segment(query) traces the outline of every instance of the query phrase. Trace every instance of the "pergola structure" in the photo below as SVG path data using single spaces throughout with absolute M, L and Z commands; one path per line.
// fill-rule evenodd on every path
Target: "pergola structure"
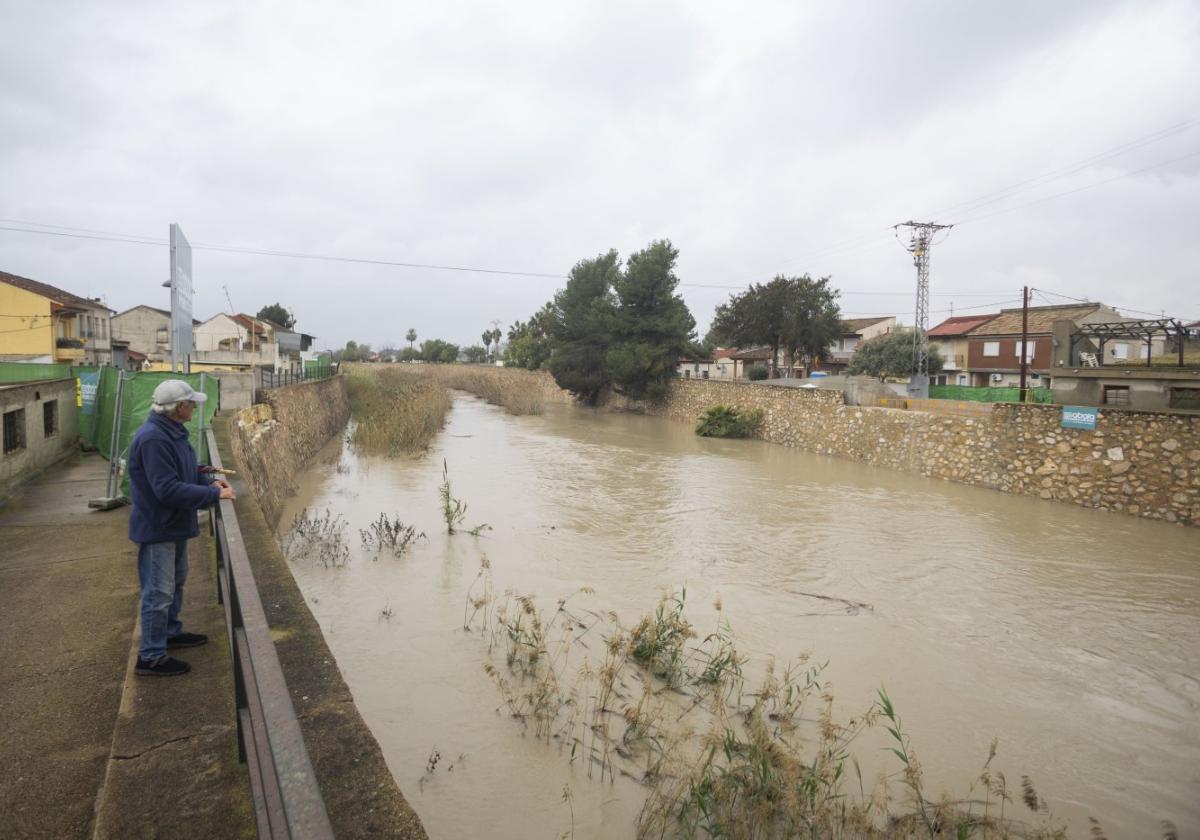
M 1177 340 L 1180 367 L 1184 366 L 1184 349 L 1186 332 L 1181 322 L 1170 318 L 1162 318 L 1099 323 L 1081 324 L 1071 335 L 1070 344 L 1070 358 L 1074 360 L 1076 346 L 1081 339 L 1091 339 L 1097 342 L 1099 355 L 1102 360 L 1106 342 L 1115 339 L 1136 339 L 1145 343 L 1147 349 L 1146 356 L 1146 366 L 1151 367 L 1152 345 L 1153 339 L 1160 336 L 1170 339 L 1173 335 Z

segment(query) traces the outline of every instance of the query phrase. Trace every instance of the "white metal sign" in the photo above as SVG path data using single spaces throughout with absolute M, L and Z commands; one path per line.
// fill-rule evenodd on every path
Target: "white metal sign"
M 173 222 L 170 226 L 171 350 L 171 363 L 172 371 L 190 372 L 190 356 L 193 344 L 192 327 L 193 323 L 192 312 L 193 287 L 192 282 L 192 254 L 191 247 L 178 224 Z

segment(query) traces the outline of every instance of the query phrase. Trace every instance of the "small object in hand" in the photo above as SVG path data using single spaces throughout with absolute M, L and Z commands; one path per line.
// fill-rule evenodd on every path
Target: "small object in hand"
M 236 475 L 236 471 L 231 469 L 219 468 L 208 466 L 199 468 L 199 472 L 209 474 L 214 474 L 212 473 L 227 475 Z

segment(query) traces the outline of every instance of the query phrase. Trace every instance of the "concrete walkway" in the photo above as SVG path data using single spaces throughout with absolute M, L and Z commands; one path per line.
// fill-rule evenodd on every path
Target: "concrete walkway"
M 254 831 L 245 770 L 237 761 L 229 655 L 215 595 L 209 547 L 203 537 L 190 545 L 191 568 L 183 617 L 190 630 L 208 633 L 214 641 L 183 656 L 193 665 L 193 674 L 171 679 L 134 678 L 132 672 L 137 604 L 137 581 L 134 548 L 126 536 L 128 509 L 89 512 L 86 500 L 103 495 L 107 462 L 95 455 L 83 455 L 51 468 L 0 508 L 0 659 L 0 834 L 4 838 L 171 837 L 250 837 Z

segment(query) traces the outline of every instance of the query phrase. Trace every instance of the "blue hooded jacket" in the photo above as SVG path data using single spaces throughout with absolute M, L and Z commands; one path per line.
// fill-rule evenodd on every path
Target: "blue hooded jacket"
M 182 424 L 163 415 L 152 413 L 133 437 L 128 459 L 128 468 L 132 506 L 129 522 L 129 538 L 136 543 L 149 543 L 174 541 L 196 537 L 199 532 L 196 510 L 218 503 L 220 490 L 210 477 L 199 473 L 195 452 L 189 442 L 187 430 Z

